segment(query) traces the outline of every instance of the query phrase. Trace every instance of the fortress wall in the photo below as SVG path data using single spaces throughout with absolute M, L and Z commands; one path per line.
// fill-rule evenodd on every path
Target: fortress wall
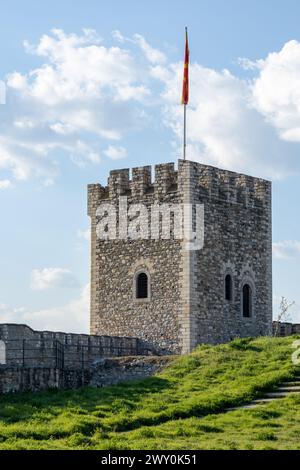
M 274 321 L 273 324 L 273 333 L 274 337 L 275 335 L 283 337 L 294 335 L 299 335 L 300 333 L 300 324 L 295 324 L 287 322 L 280 322 Z
M 91 376 L 89 370 L 85 370 L 83 371 L 79 369 L 67 370 L 60 370 L 53 367 L 26 367 L 0 366 L 0 394 L 11 393 L 25 392 L 29 391 L 34 392 L 51 389 L 75 389 L 88 384 Z
M 75 389 L 85 386 L 89 386 L 97 388 L 117 384 L 122 382 L 143 379 L 152 375 L 168 365 L 172 358 L 168 356 L 152 357 L 140 357 L 127 357 L 103 358 L 99 360 L 91 367 L 82 370 L 74 368 L 61 370 L 54 367 L 32 367 L 0 366 L 0 394 L 30 391 L 34 392 L 42 390 L 53 389 Z
M 0 340 L 4 341 L 6 348 L 6 365 L 33 367 L 54 367 L 61 366 L 62 356 L 65 368 L 78 368 L 87 367 L 99 358 L 108 357 L 144 355 L 156 353 L 152 347 L 141 340 L 133 337 L 121 337 L 93 336 L 82 334 L 70 334 L 58 332 L 41 331 L 35 331 L 26 325 L 6 324 L 0 324 Z

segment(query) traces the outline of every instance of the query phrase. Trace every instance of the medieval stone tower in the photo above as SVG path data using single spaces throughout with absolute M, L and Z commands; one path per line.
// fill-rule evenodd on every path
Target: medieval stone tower
M 173 163 L 157 165 L 153 182 L 149 166 L 132 169 L 131 178 L 129 169 L 111 171 L 107 188 L 95 183 L 88 186 L 88 212 L 91 219 L 91 334 L 138 337 L 152 344 L 158 349 L 178 353 L 190 352 L 197 344 L 226 342 L 234 338 L 271 334 L 272 320 L 272 249 L 271 182 L 189 161 L 179 160 L 177 172 Z M 120 197 L 127 197 L 129 212 L 132 204 L 142 204 L 149 208 L 154 205 L 202 205 L 204 209 L 204 247 L 198 250 L 187 250 L 185 241 L 174 236 L 168 238 L 158 237 L 105 240 L 97 237 L 98 207 L 105 202 L 117 206 L 116 217 L 118 227 L 122 217 L 127 217 L 126 208 L 119 211 Z M 149 225 L 152 218 L 144 215 Z M 135 219 L 131 213 L 128 219 Z M 174 221 L 171 216 L 171 226 Z

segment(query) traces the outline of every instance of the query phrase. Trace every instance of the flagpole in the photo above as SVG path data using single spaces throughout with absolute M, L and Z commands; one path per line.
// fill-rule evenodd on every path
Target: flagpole
M 188 31 L 186 26 L 185 31 L 185 50 L 184 69 L 183 86 L 182 99 L 182 103 L 184 106 L 184 125 L 183 134 L 184 132 L 183 139 L 183 160 L 186 160 L 187 137 L 187 106 L 189 99 L 189 58 L 188 35 Z
M 187 147 L 186 142 L 186 104 L 184 104 L 184 136 L 183 153 L 183 159 L 186 160 L 186 145 Z

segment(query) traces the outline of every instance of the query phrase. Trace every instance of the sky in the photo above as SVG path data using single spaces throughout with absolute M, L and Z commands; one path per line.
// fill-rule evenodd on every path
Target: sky
M 300 322 L 299 264 L 300 260 L 299 182 L 300 160 L 300 4 L 298 0 L 184 0 L 144 1 L 58 0 L 11 0 L 1 6 L 0 29 L 0 128 L 0 212 L 2 217 L 0 235 L 0 322 L 25 323 L 34 328 L 88 333 L 89 273 L 89 222 L 86 209 L 86 184 L 99 182 L 105 185 L 109 170 L 173 161 L 181 157 L 182 141 L 182 109 L 180 99 L 184 45 L 184 27 L 188 25 L 191 57 L 190 104 L 188 110 L 188 142 L 187 155 L 189 159 L 273 180 L 274 317 L 278 314 L 281 296 L 296 304 L 291 308 L 291 320 Z M 3 85 L 6 90 L 4 105 Z

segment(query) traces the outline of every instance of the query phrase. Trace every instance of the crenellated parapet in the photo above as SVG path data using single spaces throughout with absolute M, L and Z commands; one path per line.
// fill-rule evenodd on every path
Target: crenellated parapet
M 190 177 L 196 180 L 199 194 L 202 200 L 225 202 L 229 204 L 238 204 L 243 205 L 248 208 L 263 207 L 271 206 L 271 193 L 272 189 L 271 182 L 258 178 L 221 169 L 207 165 L 187 161 L 185 162 L 180 161 L 179 170 L 179 179 L 183 171 L 184 165 L 189 165 L 191 169 L 190 173 Z
M 88 213 L 91 214 L 91 208 L 97 203 L 104 199 L 114 200 L 121 196 L 126 196 L 131 197 L 136 201 L 145 195 L 150 194 L 155 194 L 155 197 L 160 198 L 168 193 L 177 191 L 177 185 L 178 173 L 174 167 L 174 163 L 160 164 L 155 166 L 155 177 L 152 183 L 152 167 L 148 166 L 136 167 L 131 170 L 127 169 L 112 170 L 110 173 L 107 186 L 104 187 L 99 184 L 92 184 L 88 185 L 88 195 L 89 205 Z
M 121 196 L 127 196 L 138 202 L 146 195 L 154 194 L 155 199 L 163 199 L 166 194 L 183 191 L 182 181 L 188 178 L 193 178 L 193 187 L 198 193 L 201 200 L 206 201 L 216 201 L 242 205 L 248 208 L 268 207 L 271 203 L 271 182 L 261 179 L 233 172 L 194 162 L 179 160 L 177 172 L 174 163 L 167 163 L 156 165 L 154 173 L 154 181 L 152 181 L 152 166 L 137 167 L 132 169 L 111 170 L 108 180 L 108 184 L 105 188 L 99 184 L 88 185 L 88 212 L 91 216 L 92 209 L 102 200 L 106 199 L 115 200 Z

